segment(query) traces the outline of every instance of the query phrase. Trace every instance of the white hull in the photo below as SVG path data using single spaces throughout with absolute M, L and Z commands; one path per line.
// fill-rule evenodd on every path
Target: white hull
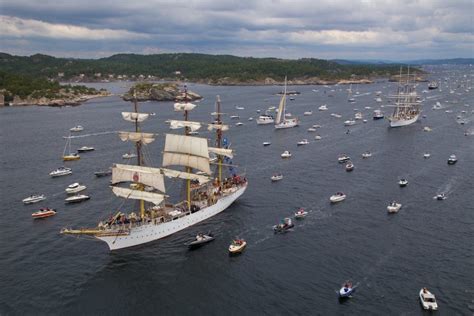
M 399 120 L 392 118 L 390 118 L 390 127 L 397 127 L 406 126 L 414 123 L 418 120 L 419 114 L 417 114 L 414 118 L 410 119 L 399 119 Z
M 275 125 L 275 129 L 281 129 L 292 128 L 298 126 L 298 121 L 296 119 L 292 119 L 290 120 L 284 120 L 284 121 L 280 123 Z
M 214 216 L 228 208 L 231 204 L 245 192 L 247 185 L 245 185 L 233 193 L 218 200 L 216 204 L 202 209 L 196 212 L 169 222 L 161 223 L 157 224 L 151 223 L 136 227 L 131 230 L 129 235 L 123 236 L 96 236 L 96 238 L 106 242 L 111 250 L 114 250 L 131 247 L 157 240 L 173 234 Z

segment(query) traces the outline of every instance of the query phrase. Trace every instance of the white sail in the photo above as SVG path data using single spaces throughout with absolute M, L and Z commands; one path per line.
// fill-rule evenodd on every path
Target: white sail
M 135 190 L 127 188 L 117 187 L 112 187 L 112 191 L 116 196 L 125 198 L 129 199 L 142 200 L 150 202 L 156 205 L 160 204 L 165 198 L 166 196 L 162 194 L 154 193 L 143 191 Z
M 233 152 L 231 149 L 219 148 L 212 147 L 208 147 L 209 152 L 211 152 L 220 155 L 226 156 L 232 159 L 233 157 Z
M 127 112 L 123 112 L 121 113 L 124 120 L 132 122 L 142 122 L 146 120 L 149 116 L 149 114 L 145 113 Z
M 164 178 L 160 169 L 156 168 L 130 165 L 116 164 L 112 169 L 112 184 L 128 181 L 128 182 L 132 182 L 141 183 L 145 185 L 150 186 L 164 193 L 166 192 L 164 182 Z
M 280 124 L 285 118 L 285 110 L 286 102 L 287 84 L 287 77 L 285 77 L 285 81 L 284 92 L 282 96 L 280 101 L 278 110 L 277 117 L 275 121 L 275 124 Z
M 166 134 L 166 138 L 163 159 L 163 166 L 177 165 L 190 167 L 193 168 L 198 169 L 208 174 L 211 174 L 209 163 L 209 156 L 207 140 L 203 138 L 188 136 L 170 134 Z
M 199 130 L 201 127 L 201 123 L 197 122 L 187 121 L 173 120 L 169 120 L 171 130 L 172 129 L 176 129 L 185 127 L 189 127 L 192 132 Z
M 227 125 L 212 123 L 214 124 L 208 124 L 208 129 L 209 131 L 216 130 L 228 131 L 229 130 L 229 126 Z
M 165 152 L 163 155 L 163 166 L 169 166 L 174 165 L 185 166 L 203 171 L 207 174 L 211 174 L 209 163 L 209 159 L 204 158 L 202 157 L 194 156 L 186 154 L 168 153 Z
M 155 134 L 151 133 L 130 132 L 129 132 L 122 131 L 118 132 L 119 136 L 122 141 L 130 141 L 139 142 L 139 141 L 144 144 L 148 144 L 154 141 L 155 139 Z
M 186 180 L 190 179 L 191 180 L 195 180 L 199 181 L 199 184 L 203 184 L 209 182 L 211 179 L 208 177 L 203 175 L 199 175 L 175 170 L 163 168 L 161 168 L 162 172 L 163 172 L 164 176 L 172 178 L 178 178 Z
M 193 110 L 196 106 L 195 104 L 189 103 L 181 103 L 179 102 L 174 104 L 174 110 L 177 111 L 188 111 Z

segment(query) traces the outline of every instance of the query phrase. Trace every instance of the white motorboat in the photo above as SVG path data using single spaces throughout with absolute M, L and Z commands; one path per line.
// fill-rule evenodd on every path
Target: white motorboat
M 333 195 L 330 197 L 330 201 L 331 203 L 335 203 L 340 202 L 346 199 L 346 195 L 345 194 L 341 192 L 337 192 L 337 193 Z
M 305 217 L 309 213 L 302 208 L 300 208 L 294 215 L 296 219 L 301 219 Z
M 447 161 L 448 165 L 454 165 L 457 161 L 457 157 L 453 154 L 451 155 L 450 156 Z
M 319 135 L 317 135 L 313 138 L 316 140 L 320 140 L 323 138 Z
M 310 132 L 316 132 L 316 129 L 312 127 L 310 128 L 308 128 L 307 131 Z
M 67 194 L 74 194 L 82 191 L 86 189 L 87 187 L 78 183 L 74 183 L 70 185 L 65 189 L 65 190 Z
M 342 116 L 342 115 L 334 113 L 331 113 L 331 116 L 338 118 L 341 118 Z
M 49 173 L 50 176 L 52 177 L 56 177 L 68 175 L 72 174 L 72 170 L 71 168 L 61 167 Z
M 317 129 L 317 128 L 321 128 L 321 125 L 315 124 L 312 126 L 312 128 Z
M 248 120 L 249 121 L 253 121 L 253 117 L 249 117 Z
M 241 117 L 238 115 L 232 115 L 231 114 L 230 119 L 238 119 Z
M 328 110 L 327 105 L 322 105 L 317 109 L 320 111 L 324 111 Z
M 35 194 L 23 199 L 22 202 L 25 204 L 31 204 L 36 203 L 42 201 L 46 199 L 45 195 L 41 194 Z
M 236 126 L 240 126 L 245 125 L 241 122 L 237 122 L 235 125 Z
M 273 176 L 272 174 L 271 181 L 274 182 L 279 181 L 283 179 L 283 175 L 281 174 L 274 174 Z
M 306 139 L 304 139 L 300 141 L 297 143 L 297 146 L 300 146 L 309 144 L 309 141 Z
M 96 150 L 94 149 L 96 148 L 87 146 L 83 146 L 78 149 L 76 150 L 79 152 L 86 152 Z
M 340 298 L 342 299 L 351 297 L 353 293 L 354 293 L 357 286 L 353 286 L 351 281 L 346 281 L 342 286 L 339 291 L 338 293 Z
M 203 234 L 201 233 L 199 234 L 197 234 L 195 240 L 187 244 L 189 249 L 195 249 L 202 246 L 207 243 L 214 240 L 215 239 L 212 233 Z
M 310 116 L 314 113 L 311 111 L 305 111 L 304 114 L 304 116 Z
M 344 126 L 352 126 L 356 124 L 355 120 L 347 120 L 344 122 Z
M 263 146 L 267 146 L 271 145 L 271 142 L 263 142 L 263 144 L 262 142 Z
M 424 153 L 423 156 L 425 159 L 430 158 L 430 153 Z
M 388 212 L 391 213 L 397 213 L 400 209 L 402 206 L 402 204 L 400 203 L 398 203 L 394 201 L 392 201 L 387 207 Z
M 400 187 L 404 187 L 407 186 L 408 182 L 406 179 L 403 178 L 398 181 Z
M 235 109 L 238 110 L 243 110 L 246 108 L 239 106 L 235 106 Z
M 350 157 L 347 155 L 343 154 L 338 157 L 338 162 L 340 163 L 344 163 L 350 160 Z
M 372 153 L 369 151 L 362 153 L 362 158 L 368 158 L 372 156 Z
M 444 193 L 440 193 L 435 196 L 433 198 L 437 200 L 445 200 L 447 198 L 445 194 Z
M 258 125 L 263 125 L 272 124 L 274 123 L 274 119 L 273 116 L 265 114 L 259 116 L 256 121 Z
M 75 195 L 67 198 L 65 199 L 65 203 L 78 203 L 83 201 L 91 199 L 90 198 L 90 196 L 82 194 L 78 194 L 80 195 Z
M 137 155 L 133 153 L 126 153 L 122 155 L 122 158 L 125 159 L 129 159 L 137 157 Z
M 423 131 L 427 132 L 431 132 L 432 130 L 430 127 L 426 126 L 423 128 Z
M 345 165 L 345 170 L 348 172 L 353 171 L 354 167 L 353 163 L 351 161 L 347 161 L 349 162 Z
M 362 120 L 363 118 L 363 116 L 361 112 L 357 112 L 356 114 L 355 112 L 355 118 L 354 116 L 355 120 Z
M 420 302 L 421 302 L 423 309 L 428 310 L 438 310 L 438 307 L 435 296 L 426 288 L 422 288 L 419 293 Z
M 293 155 L 288 151 L 285 151 L 281 154 L 281 158 L 289 158 Z
M 80 125 L 78 125 L 72 128 L 70 128 L 70 131 L 73 132 L 79 132 L 85 129 Z
M 384 113 L 380 110 L 376 109 L 378 110 L 374 110 L 373 115 L 373 119 L 376 120 L 383 119 L 384 117 Z

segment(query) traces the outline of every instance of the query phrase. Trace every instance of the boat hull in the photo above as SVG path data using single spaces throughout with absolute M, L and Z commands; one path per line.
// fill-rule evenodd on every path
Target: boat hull
M 391 118 L 390 121 L 390 127 L 400 127 L 409 125 L 414 123 L 418 120 L 419 116 L 419 114 L 416 115 L 416 116 L 410 119 L 398 120 Z
M 231 204 L 245 192 L 247 185 L 244 185 L 233 193 L 218 200 L 216 204 L 202 209 L 199 211 L 172 221 L 158 224 L 150 223 L 135 228 L 131 230 L 129 235 L 125 236 L 94 236 L 98 239 L 106 242 L 110 250 L 116 250 L 131 247 L 150 242 L 166 237 L 212 217 L 227 209 Z

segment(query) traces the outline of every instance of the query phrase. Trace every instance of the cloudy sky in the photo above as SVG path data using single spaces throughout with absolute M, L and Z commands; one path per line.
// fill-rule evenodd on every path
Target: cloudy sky
M 99 58 L 119 53 L 131 53 L 146 54 L 172 52 L 193 52 L 244 56 L 294 58 L 311 57 L 327 59 L 341 58 L 352 59 L 381 59 L 400 60 L 438 58 L 474 57 L 474 0 L 201 0 L 0 0 L 0 51 L 18 55 L 28 55 L 40 53 L 63 57 Z

